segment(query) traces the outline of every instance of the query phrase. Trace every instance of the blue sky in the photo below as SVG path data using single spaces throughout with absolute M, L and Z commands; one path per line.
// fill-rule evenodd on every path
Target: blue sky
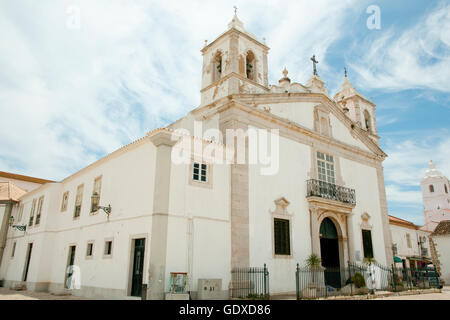
M 286 66 L 293 81 L 305 83 L 311 74 L 310 56 L 314 53 L 319 61 L 318 71 L 332 96 L 339 89 L 343 79 L 343 68 L 347 66 L 350 82 L 367 97 L 372 97 L 377 106 L 377 120 L 381 146 L 389 156 L 384 163 L 386 187 L 390 214 L 422 224 L 422 202 L 419 182 L 431 158 L 441 171 L 450 177 L 450 5 L 448 1 L 313 1 L 285 0 L 282 5 L 277 1 L 132 1 L 116 0 L 8 1 L 0 1 L 0 114 L 3 121 L 0 127 L 0 170 L 51 179 L 60 180 L 110 152 L 140 137 L 153 128 L 164 126 L 180 118 L 200 103 L 201 49 L 206 38 L 210 42 L 225 30 L 232 17 L 234 4 L 238 7 L 238 14 L 246 29 L 261 39 L 265 37 L 270 48 L 269 61 L 269 82 L 275 84 L 281 76 L 281 70 Z M 379 7 L 381 22 L 380 29 L 369 29 L 366 22 L 373 12 L 366 12 L 371 4 Z

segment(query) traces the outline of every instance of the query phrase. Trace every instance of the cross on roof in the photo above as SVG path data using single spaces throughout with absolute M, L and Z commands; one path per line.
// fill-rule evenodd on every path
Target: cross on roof
M 319 63 L 316 59 L 314 54 L 310 59 L 313 63 L 313 73 L 314 75 L 318 75 L 316 67 L 316 64 Z

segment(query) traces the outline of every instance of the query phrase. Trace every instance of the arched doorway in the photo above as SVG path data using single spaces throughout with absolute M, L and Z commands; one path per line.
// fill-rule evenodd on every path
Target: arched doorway
M 341 286 L 340 273 L 339 269 L 340 265 L 338 233 L 335 225 L 330 218 L 325 218 L 322 222 L 320 226 L 320 245 L 322 264 L 323 267 L 326 268 L 325 273 L 325 283 L 335 288 L 340 288 Z

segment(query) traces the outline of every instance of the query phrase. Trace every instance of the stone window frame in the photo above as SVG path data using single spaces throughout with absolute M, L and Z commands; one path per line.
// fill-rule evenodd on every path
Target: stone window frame
M 329 137 L 333 137 L 333 132 L 331 122 L 330 113 L 331 113 L 329 109 L 323 105 L 319 104 L 314 107 L 314 131 L 315 131 L 320 134 Z M 323 118 L 327 123 L 327 133 L 323 133 L 322 125 L 321 124 Z
M 63 212 L 67 211 L 68 204 L 69 198 L 69 191 L 65 191 L 63 194 L 62 198 L 61 207 L 61 212 Z
M 35 197 L 32 201 L 32 204 L 30 214 L 29 220 L 27 224 L 29 229 L 30 228 L 33 226 L 34 221 L 34 217 L 36 208 L 37 200 Z
M 211 63 L 211 83 L 215 83 L 221 80 L 223 76 L 224 66 L 224 53 L 222 49 L 218 49 L 214 51 L 212 55 L 210 65 Z M 217 60 L 218 56 L 220 56 L 221 70 L 220 74 L 219 74 L 217 80 L 216 77 L 216 69 L 218 65 L 217 62 L 219 61 Z
M 274 200 L 275 206 L 275 210 L 273 211 L 270 210 L 271 226 L 272 257 L 275 259 L 293 259 L 294 254 L 293 249 L 292 243 L 293 245 L 292 237 L 293 239 L 292 230 L 292 225 L 293 217 L 292 213 L 288 212 L 286 208 L 289 206 L 290 202 L 283 197 Z M 287 220 L 289 224 L 289 255 L 275 254 L 275 219 Z
M 311 169 L 308 175 L 310 179 L 314 179 L 319 180 L 318 167 L 317 160 L 318 162 L 317 153 L 318 152 L 319 152 L 333 156 L 334 162 L 335 184 L 341 186 L 345 186 L 345 184 L 342 177 L 341 170 L 340 161 L 340 157 L 335 154 L 328 151 L 325 148 L 321 147 L 311 146 Z
M 99 191 L 98 189 L 99 200 L 98 205 L 100 205 L 101 194 L 102 186 L 102 179 L 103 175 L 100 175 L 96 177 L 95 176 L 93 184 L 92 195 L 96 192 L 96 184 L 98 180 L 99 182 Z M 92 202 L 90 205 L 89 215 L 92 216 L 97 214 L 98 212 L 98 210 L 94 212 L 92 210 Z
M 405 236 L 406 237 L 406 241 L 407 247 L 408 249 L 412 249 L 411 235 L 407 232 Z
M 42 209 L 44 201 L 44 195 L 42 195 L 42 196 L 38 198 L 38 203 L 36 212 L 35 225 L 35 226 L 39 226 L 42 214 Z
M 77 190 L 75 200 L 74 207 L 73 220 L 76 220 L 80 219 L 82 206 L 84 190 L 84 184 L 81 184 L 77 186 Z M 80 200 L 79 203 L 80 208 L 78 216 L 75 216 L 76 209 L 78 200 L 77 202 L 78 196 Z M 81 192 L 78 191 L 81 190 Z
M 94 253 L 95 244 L 95 240 L 88 240 L 86 246 L 85 259 L 93 259 Z M 92 255 L 88 255 L 88 251 L 89 245 L 92 245 L 91 254 Z
M 108 237 L 110 238 L 104 238 L 103 256 L 103 259 L 111 259 L 113 255 L 114 245 L 114 238 L 112 237 Z M 111 242 L 110 254 L 106 254 L 106 246 L 107 242 Z
M 206 161 L 203 159 L 199 160 L 194 158 L 192 158 L 190 163 L 189 166 L 188 183 L 189 185 L 211 189 L 213 188 L 213 165 L 210 161 Z M 193 177 L 194 167 L 194 163 L 205 164 L 207 165 L 206 176 L 206 182 L 203 182 L 198 180 L 194 180 Z
M 21 222 L 23 217 L 24 205 L 23 203 L 19 205 L 18 214 L 18 222 Z

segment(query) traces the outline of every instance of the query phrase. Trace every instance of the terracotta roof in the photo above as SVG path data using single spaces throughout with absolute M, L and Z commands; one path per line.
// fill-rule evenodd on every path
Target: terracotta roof
M 18 202 L 20 197 L 27 193 L 26 191 L 22 189 L 10 182 L 0 182 L 0 201 L 13 201 Z
M 412 229 L 417 229 L 420 227 L 411 222 L 400 218 L 389 215 L 389 223 L 393 224 L 400 225 L 407 227 L 414 228 Z
M 442 235 L 449 235 L 450 233 L 450 220 L 444 220 L 439 223 L 432 234 L 431 235 L 431 236 Z
M 17 174 L 6 172 L 0 171 L 0 177 L 8 178 L 13 179 L 25 181 L 32 182 L 40 184 L 44 184 L 46 183 L 53 182 L 55 181 L 33 177 Z

